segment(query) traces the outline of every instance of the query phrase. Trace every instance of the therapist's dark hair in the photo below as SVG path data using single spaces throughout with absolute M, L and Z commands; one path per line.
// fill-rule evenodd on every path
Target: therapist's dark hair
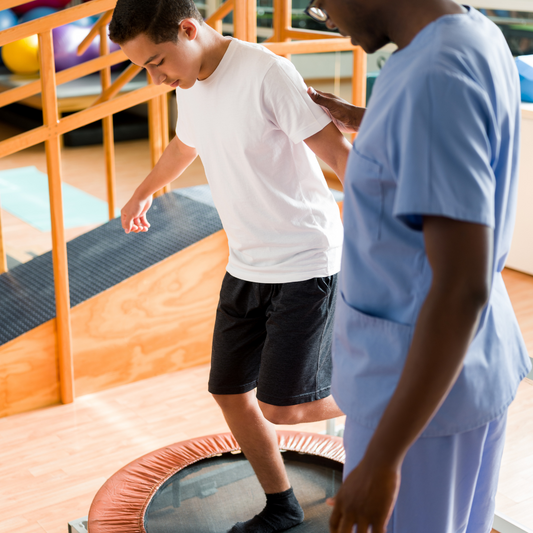
M 194 19 L 202 23 L 203 19 L 193 0 L 118 0 L 113 15 L 109 28 L 109 37 L 114 42 L 121 45 L 144 33 L 156 44 L 167 42 L 177 43 L 179 27 L 182 21 L 188 18 Z

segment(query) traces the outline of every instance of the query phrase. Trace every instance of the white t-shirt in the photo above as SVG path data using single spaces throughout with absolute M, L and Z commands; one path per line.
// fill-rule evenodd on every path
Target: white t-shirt
M 331 275 L 339 272 L 343 233 L 339 210 L 313 153 L 303 141 L 323 129 L 331 120 L 307 95 L 305 83 L 290 61 L 275 55 L 262 46 L 233 39 L 216 70 L 205 80 L 196 82 L 190 89 L 177 89 L 178 117 L 176 132 L 181 142 L 196 148 L 202 160 L 214 200 L 228 238 L 230 254 L 227 270 L 233 276 L 247 281 L 263 283 L 284 283 Z

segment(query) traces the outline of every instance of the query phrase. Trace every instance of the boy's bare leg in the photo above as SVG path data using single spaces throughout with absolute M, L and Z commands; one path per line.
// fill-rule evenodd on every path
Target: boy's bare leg
M 294 424 L 314 422 L 336 418 L 344 415 L 335 402 L 331 395 L 323 399 L 296 405 L 286 406 L 277 406 L 258 401 L 258 404 L 266 419 L 274 424 Z
M 291 488 L 279 449 L 277 436 L 273 425 L 266 420 L 258 404 L 254 390 L 248 393 L 233 395 L 214 395 L 215 399 L 221 408 L 229 427 L 254 470 L 261 485 L 266 494 L 267 502 L 263 511 L 246 522 L 238 522 L 228 533 L 275 533 L 287 530 L 303 521 L 303 512 Z
M 258 404 L 254 390 L 247 393 L 232 395 L 214 395 L 215 399 L 221 408 L 228 425 L 246 457 L 251 464 L 265 493 L 275 493 L 284 491 L 290 488 L 290 485 L 279 449 L 277 436 L 273 425 L 264 416 Z

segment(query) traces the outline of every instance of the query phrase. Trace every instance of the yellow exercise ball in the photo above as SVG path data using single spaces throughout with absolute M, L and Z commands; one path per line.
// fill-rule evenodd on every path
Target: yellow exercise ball
M 33 35 L 5 45 L 1 49 L 3 62 L 12 72 L 20 74 L 31 74 L 39 71 L 39 56 L 38 35 Z

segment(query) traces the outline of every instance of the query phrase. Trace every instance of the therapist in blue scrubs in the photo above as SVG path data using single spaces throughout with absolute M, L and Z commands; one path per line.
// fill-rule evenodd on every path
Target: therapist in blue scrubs
M 344 213 L 345 237 L 334 341 L 334 398 L 347 416 L 345 443 L 347 458 L 344 483 L 334 501 L 330 530 L 335 533 L 349 533 L 355 524 L 359 533 L 490 533 L 505 433 L 507 409 L 531 365 L 501 274 L 511 242 L 516 205 L 520 114 L 519 77 L 507 45 L 499 29 L 478 11 L 449 0 L 314 0 L 306 12 L 344 34 L 370 53 L 393 41 L 398 47 L 378 76 L 367 111 L 356 108 L 335 97 L 310 90 L 311 98 L 329 110 L 343 131 L 358 131 L 346 172 Z

